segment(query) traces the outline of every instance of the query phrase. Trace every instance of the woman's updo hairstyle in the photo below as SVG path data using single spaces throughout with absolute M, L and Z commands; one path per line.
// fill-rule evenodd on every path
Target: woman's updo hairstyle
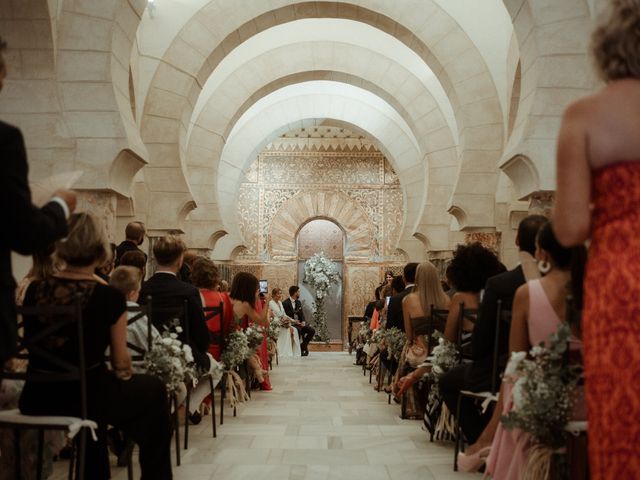
M 640 78 L 640 0 L 611 0 L 608 9 L 592 36 L 591 49 L 595 65 L 602 80 L 606 82 L 626 78 Z
M 111 255 L 111 249 L 102 225 L 93 215 L 87 212 L 75 213 L 70 216 L 68 223 L 68 236 L 56 242 L 56 250 L 58 257 L 69 265 L 79 267 L 91 266 L 94 263 L 101 265 L 107 262 Z

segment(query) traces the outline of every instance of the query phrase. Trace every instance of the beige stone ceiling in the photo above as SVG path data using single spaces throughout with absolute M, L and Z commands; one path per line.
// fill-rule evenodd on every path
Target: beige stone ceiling
M 0 101 L 0 116 L 24 129 L 34 180 L 64 170 L 83 169 L 79 187 L 117 197 L 118 213 L 113 223 L 141 217 L 156 232 L 181 227 L 194 247 L 214 247 L 214 257 L 224 259 L 243 246 L 235 209 L 240 179 L 261 148 L 278 136 L 324 124 L 341 126 L 374 143 L 388 158 L 399 175 L 404 200 L 403 229 L 398 246 L 412 258 L 423 258 L 427 250 L 448 250 L 457 239 L 457 229 L 489 231 L 508 222 L 502 217 L 536 192 L 554 189 L 554 148 L 561 112 L 568 102 L 598 86 L 589 66 L 587 44 L 594 16 L 605 0 L 402 0 L 300 1 L 286 0 L 155 0 L 151 11 L 145 0 L 7 0 L 0 2 L 0 33 L 9 43 L 9 78 Z

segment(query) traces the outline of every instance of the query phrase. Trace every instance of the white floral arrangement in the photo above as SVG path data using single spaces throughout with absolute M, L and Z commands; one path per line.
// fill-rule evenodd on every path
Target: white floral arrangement
M 399 361 L 403 349 L 406 343 L 406 334 L 402 331 L 396 327 L 391 328 L 382 330 L 382 335 L 383 341 L 387 351 L 389 357 Z
M 570 326 L 563 323 L 549 339 L 548 348 L 541 345 L 535 346 L 529 351 L 529 356 L 524 352 L 514 352 L 505 371 L 505 381 L 513 383 L 513 397 L 514 409 L 500 419 L 507 429 L 518 428 L 530 434 L 533 438 L 527 468 L 532 471 L 545 473 L 551 469 L 551 462 L 555 465 L 554 472 L 562 471 L 567 465 L 563 453 L 568 434 L 565 429 L 573 411 L 576 387 L 582 375 L 582 365 L 572 364 L 567 361 L 569 340 L 571 336 Z
M 279 337 L 279 332 L 281 327 L 278 321 L 272 320 L 266 330 L 267 335 L 268 339 L 276 343 Z
M 145 368 L 149 374 L 155 375 L 162 379 L 166 386 L 168 392 L 172 393 L 180 390 L 185 382 L 193 381 L 197 378 L 192 351 L 190 346 L 182 343 L 179 339 L 179 334 L 183 332 L 178 320 L 174 320 L 168 325 L 164 327 L 161 337 L 155 339 L 152 345 L 151 350 L 146 353 L 144 363 Z
M 321 341 L 328 342 L 330 338 L 326 322 L 326 314 L 324 306 L 324 301 L 331 286 L 339 281 L 340 277 L 335 264 L 326 257 L 323 252 L 315 254 L 305 262 L 304 269 L 304 283 L 308 284 L 315 289 L 315 301 L 313 304 L 313 321 L 316 332 L 316 338 Z
M 263 336 L 264 329 L 261 327 L 256 325 L 252 325 L 245 330 L 244 333 L 247 339 L 247 343 L 249 352 L 247 355 L 249 357 L 254 354 L 261 345 L 264 339 L 264 334 Z
M 221 360 L 224 365 L 226 370 L 232 370 L 241 365 L 248 356 L 253 353 L 249 349 L 247 337 L 242 330 L 237 330 L 230 333 L 227 337 L 224 350 L 221 355 Z
M 459 354 L 454 343 L 447 340 L 441 332 L 435 331 L 432 336 L 438 340 L 438 344 L 433 349 L 431 353 L 432 358 L 431 363 L 432 367 L 430 371 L 426 376 L 432 382 L 430 388 L 428 399 L 428 404 L 433 404 L 438 401 L 440 395 L 439 388 L 439 380 L 442 375 L 458 364 L 459 360 Z

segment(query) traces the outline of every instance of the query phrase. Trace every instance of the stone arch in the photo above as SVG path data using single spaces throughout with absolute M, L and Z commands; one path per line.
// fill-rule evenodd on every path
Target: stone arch
M 512 19 L 520 53 L 521 69 L 521 90 L 517 116 L 511 137 L 502 156 L 500 167 L 514 183 L 518 198 L 528 198 L 538 190 L 546 191 L 555 189 L 555 150 L 561 116 L 567 105 L 576 99 L 592 92 L 599 83 L 593 71 L 588 53 L 588 43 L 593 25 L 588 0 L 569 0 L 558 2 L 525 0 L 509 1 L 504 0 L 504 4 Z
M 372 226 L 371 221 L 362 208 L 357 203 L 342 192 L 329 190 L 320 190 L 308 192 L 302 192 L 288 200 L 279 209 L 269 227 L 268 252 L 272 259 L 281 260 L 291 260 L 296 258 L 296 239 L 300 228 L 310 220 L 321 218 L 329 220 L 337 224 L 345 232 L 346 242 L 344 254 L 345 259 L 368 259 L 371 254 Z
M 229 234 L 225 231 L 223 230 L 219 230 L 215 232 L 209 237 L 209 249 L 214 250 L 217 243 L 220 239 Z

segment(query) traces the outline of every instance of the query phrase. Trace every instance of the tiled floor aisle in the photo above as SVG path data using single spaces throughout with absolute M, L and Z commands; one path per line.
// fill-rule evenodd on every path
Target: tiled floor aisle
M 204 417 L 203 422 L 191 430 L 189 450 L 183 452 L 183 465 L 174 469 L 174 479 L 205 480 L 323 480 L 327 479 L 370 480 L 408 480 L 481 479 L 480 474 L 462 474 L 452 472 L 452 444 L 432 444 L 420 427 L 421 421 L 400 420 L 398 405 L 388 406 L 386 395 L 374 392 L 360 368 L 352 365 L 355 357 L 342 353 L 312 353 L 309 357 L 281 363 L 271 373 L 274 390 L 270 392 L 253 392 L 253 399 L 239 408 L 237 417 L 225 415 L 225 424 L 219 428 L 217 440 L 211 437 L 210 417 Z M 113 479 L 122 480 L 127 479 L 125 470 L 113 468 Z

